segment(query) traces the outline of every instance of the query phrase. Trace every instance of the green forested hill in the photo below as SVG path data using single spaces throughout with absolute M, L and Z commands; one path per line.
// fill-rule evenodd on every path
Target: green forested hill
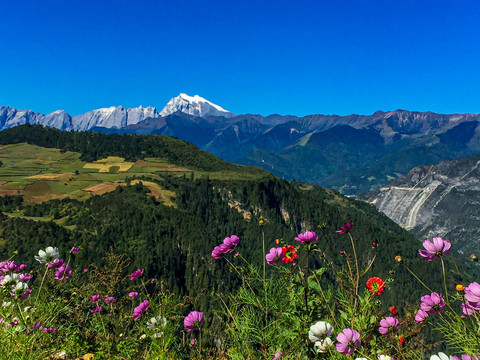
M 144 172 L 141 181 L 155 184 L 172 195 L 170 203 L 152 195 L 152 190 L 139 183 L 137 173 L 108 173 L 111 182 L 118 175 L 128 185 L 120 186 L 113 191 L 80 200 L 69 196 L 44 202 L 22 201 L 21 195 L 1 197 L 0 208 L 6 215 L 0 216 L 0 258 L 5 259 L 15 255 L 15 260 L 30 263 L 38 250 L 50 246 L 57 246 L 63 254 L 73 246 L 81 246 L 83 250 L 75 260 L 75 266 L 82 267 L 92 263 L 99 264 L 108 251 L 127 255 L 130 260 L 130 270 L 145 268 L 148 276 L 161 280 L 175 293 L 195 296 L 203 292 L 200 302 L 204 311 L 212 305 L 212 294 L 229 292 L 238 285 L 238 277 L 229 272 L 224 260 L 214 260 L 210 254 L 213 248 L 221 242 L 226 235 L 237 234 L 241 240 L 238 250 L 248 259 L 259 266 L 263 262 L 262 243 L 262 230 L 269 250 L 277 237 L 293 245 L 295 235 L 306 230 L 315 230 L 320 237 L 319 246 L 329 261 L 339 264 L 345 260 L 339 254 L 339 250 L 352 251 L 347 237 L 335 233 L 338 227 L 349 220 L 355 223 L 353 233 L 362 265 L 366 265 L 373 255 L 372 242 L 379 243 L 377 259 L 367 276 L 389 277 L 391 269 L 395 268 L 394 256 L 401 254 L 426 281 L 441 282 L 441 274 L 428 271 L 428 264 L 419 258 L 417 250 L 421 243 L 371 206 L 317 186 L 281 180 L 261 170 L 236 166 L 220 160 L 186 143 L 171 138 L 152 136 L 124 136 L 89 133 L 70 133 L 33 126 L 23 126 L 0 132 L 0 143 L 19 142 L 30 142 L 41 146 L 58 147 L 64 151 L 82 151 L 81 158 L 92 160 L 111 155 L 122 156 L 133 161 L 143 156 L 161 154 L 174 164 L 203 170 L 160 172 L 153 170 L 149 177 Z M 396 288 L 401 287 L 407 295 L 400 300 L 394 291 L 385 291 L 385 304 L 397 304 L 406 300 L 414 302 L 425 292 L 400 268 L 395 275 Z M 221 170 L 229 176 L 210 178 L 207 169 Z M 258 171 L 256 178 L 244 179 L 241 173 Z M 315 259 L 313 266 L 321 267 L 321 259 Z M 265 220 L 265 226 L 258 226 L 259 219 Z M 65 181 L 64 188 L 68 188 L 70 183 Z M 74 176 L 83 176 L 81 168 L 79 174 Z M 131 182 L 137 176 L 137 183 Z

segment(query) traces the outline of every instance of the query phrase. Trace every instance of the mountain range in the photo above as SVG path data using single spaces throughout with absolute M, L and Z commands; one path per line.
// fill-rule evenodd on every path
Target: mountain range
M 480 151 L 480 114 L 441 114 L 400 110 L 384 112 L 378 111 L 371 115 L 310 115 L 301 117 L 277 114 L 266 116 L 249 114 L 237 115 L 197 95 L 180 94 L 170 100 L 161 112 L 152 107 L 125 108 L 121 106 L 93 110 L 82 115 L 71 116 L 62 110 L 45 115 L 28 110 L 19 110 L 6 106 L 0 107 L 0 130 L 27 123 L 40 124 L 65 130 L 90 131 L 124 134 L 162 134 L 188 141 L 226 160 L 241 164 L 259 166 L 285 179 L 305 181 L 331 188 L 346 194 L 355 194 L 374 190 L 403 174 L 416 166 L 436 163 L 446 159 L 472 155 Z

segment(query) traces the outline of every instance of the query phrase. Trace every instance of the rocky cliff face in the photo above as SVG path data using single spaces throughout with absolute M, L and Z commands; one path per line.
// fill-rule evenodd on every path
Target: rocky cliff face
M 449 239 L 456 247 L 459 252 L 467 255 L 479 252 L 480 238 L 480 155 L 453 160 L 446 160 L 435 165 L 416 167 L 408 173 L 376 191 L 358 196 L 371 203 L 393 220 L 419 237 L 428 238 L 439 236 Z

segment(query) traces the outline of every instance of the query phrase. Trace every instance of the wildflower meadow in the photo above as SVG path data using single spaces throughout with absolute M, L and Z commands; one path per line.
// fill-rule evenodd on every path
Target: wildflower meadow
M 262 267 L 253 266 L 242 253 L 241 238 L 236 235 L 228 236 L 210 251 L 215 262 L 227 262 L 231 271 L 238 276 L 239 285 L 234 292 L 209 294 L 217 299 L 220 306 L 204 314 L 195 307 L 203 293 L 194 298 L 168 292 L 161 279 L 147 278 L 145 269 L 139 268 L 132 273 L 127 272 L 128 260 L 124 255 L 106 254 L 104 265 L 91 264 L 87 267 L 78 266 L 76 256 L 83 251 L 80 247 L 72 247 L 68 253 L 61 253 L 51 239 L 29 263 L 16 263 L 16 254 L 0 263 L 0 359 L 328 359 L 383 360 L 394 359 L 467 360 L 480 358 L 480 283 L 451 283 L 448 266 L 453 265 L 460 279 L 461 274 L 451 251 L 452 243 L 439 237 L 424 241 L 417 255 L 430 263 L 432 272 L 442 272 L 443 285 L 433 289 L 410 266 L 410 260 L 399 254 L 391 261 L 391 270 L 385 274 L 374 274 L 371 268 L 383 246 L 373 242 L 367 263 L 359 261 L 357 241 L 361 241 L 361 234 L 356 234 L 354 223 L 348 222 L 338 228 L 337 237 L 344 246 L 340 253 L 330 254 L 322 251 L 321 227 L 300 233 L 294 239 L 266 239 L 263 231 L 259 241 L 264 259 Z M 396 287 L 395 272 L 402 267 L 425 292 L 415 304 L 385 303 L 381 296 L 387 292 L 394 292 L 399 300 L 403 296 L 401 288 Z M 211 331 L 208 324 L 214 321 L 222 325 L 222 333 Z M 478 262 L 478 258 L 472 254 L 472 260 Z M 260 219 L 259 227 L 266 223 Z

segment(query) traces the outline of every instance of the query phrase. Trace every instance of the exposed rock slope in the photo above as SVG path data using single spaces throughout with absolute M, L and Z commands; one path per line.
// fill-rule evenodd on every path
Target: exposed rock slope
M 417 236 L 427 238 L 434 236 L 442 236 L 452 241 L 461 253 L 479 252 L 480 235 L 480 155 L 453 160 L 447 160 L 434 165 L 417 167 L 411 170 L 408 174 L 397 179 L 376 191 L 360 195 L 359 197 L 374 204 L 377 208 L 403 227 L 411 231 Z

